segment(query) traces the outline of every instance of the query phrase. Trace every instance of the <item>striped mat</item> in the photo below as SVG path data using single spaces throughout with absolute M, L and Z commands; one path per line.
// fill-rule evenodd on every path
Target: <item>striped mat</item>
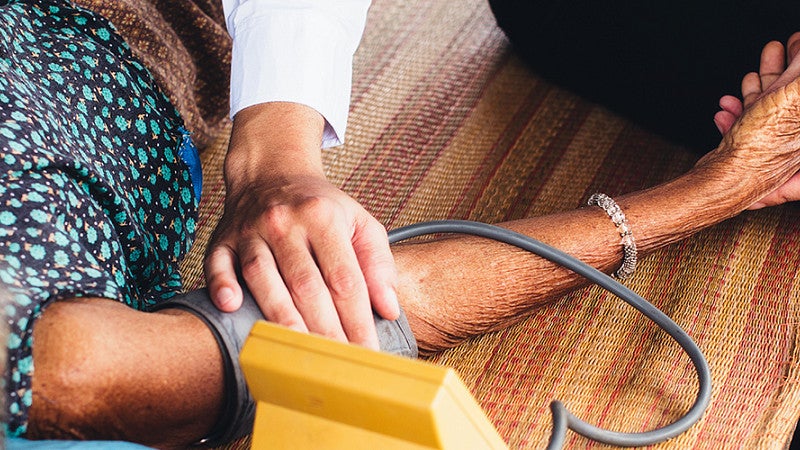
M 579 207 L 591 193 L 601 191 L 613 196 L 653 185 L 681 173 L 694 163 L 694 154 L 651 136 L 600 108 L 543 81 L 523 67 L 496 26 L 485 2 L 477 0 L 450 2 L 374 0 L 364 40 L 356 58 L 352 111 L 346 145 L 325 153 L 328 175 L 390 228 L 428 219 L 462 218 L 493 222 L 544 214 Z M 748 213 L 646 257 L 628 286 L 656 304 L 690 333 L 709 359 L 714 385 L 712 404 L 700 422 L 684 434 L 656 448 L 738 449 L 783 448 L 792 433 L 800 412 L 798 317 L 800 246 L 800 212 L 795 205 Z M 612 430 L 644 431 L 672 422 L 692 405 L 697 387 L 692 366 L 676 344 L 626 304 L 602 290 L 590 287 L 571 293 L 512 328 L 483 336 L 429 359 L 457 370 L 511 448 L 543 448 L 550 434 L 549 402 L 559 398 L 577 417 Z M 201 285 L 202 251 L 222 208 L 224 189 L 220 171 L 228 136 L 224 133 L 203 153 L 206 180 L 198 244 L 183 266 L 188 289 Z M 569 433 L 567 448 L 604 447 Z M 245 448 L 247 439 L 225 448 Z

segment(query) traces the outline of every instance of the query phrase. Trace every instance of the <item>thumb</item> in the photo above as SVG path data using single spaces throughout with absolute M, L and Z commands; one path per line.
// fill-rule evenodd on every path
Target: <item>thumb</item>
M 237 278 L 235 269 L 237 258 L 235 253 L 230 247 L 223 245 L 216 245 L 207 253 L 204 265 L 204 271 L 210 296 L 212 301 L 219 310 L 226 312 L 232 312 L 238 310 L 242 304 L 243 298 L 242 290 Z

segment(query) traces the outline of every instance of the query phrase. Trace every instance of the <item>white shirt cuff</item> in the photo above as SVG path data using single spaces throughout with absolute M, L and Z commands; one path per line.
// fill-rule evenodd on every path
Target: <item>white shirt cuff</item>
M 352 58 L 361 38 L 369 2 L 338 2 L 323 0 L 328 6 L 320 7 L 314 2 L 295 0 L 289 5 L 275 5 L 282 2 L 250 0 L 242 2 L 228 15 L 228 29 L 234 39 L 231 73 L 231 117 L 246 107 L 265 102 L 282 101 L 301 103 L 318 111 L 326 120 L 322 146 L 328 147 L 343 144 L 349 107 L 352 78 Z M 348 13 L 343 22 L 341 17 L 330 16 L 336 14 Z M 343 8 L 342 3 L 350 4 L 350 8 Z

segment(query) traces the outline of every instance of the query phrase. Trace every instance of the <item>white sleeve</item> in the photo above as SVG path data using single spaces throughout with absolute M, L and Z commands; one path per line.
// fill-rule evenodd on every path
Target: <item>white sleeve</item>
M 327 147 L 341 144 L 344 140 L 352 84 L 352 59 L 362 37 L 370 0 L 222 0 L 229 34 L 233 37 L 231 77 L 230 116 L 234 116 L 238 111 L 255 104 L 273 101 L 286 101 L 304 104 L 313 108 L 325 118 L 326 123 L 322 146 Z

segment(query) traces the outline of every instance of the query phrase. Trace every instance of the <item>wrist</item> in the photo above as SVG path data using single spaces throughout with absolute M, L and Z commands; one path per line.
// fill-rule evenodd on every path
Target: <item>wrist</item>
M 645 253 L 668 244 L 682 240 L 701 230 L 738 215 L 749 206 L 749 197 L 741 194 L 747 190 L 742 176 L 730 170 L 727 164 L 720 161 L 708 161 L 677 178 L 655 187 L 620 197 L 616 199 L 631 224 L 637 239 L 637 246 Z
M 743 145 L 731 136 L 726 136 L 718 148 L 701 159 L 692 171 L 714 182 L 715 196 L 726 204 L 730 204 L 737 210 L 736 214 L 747 209 L 755 202 L 776 189 L 795 173 L 794 169 L 786 170 L 777 158 L 772 159 L 768 154 L 766 160 L 762 155 L 763 151 L 756 147 Z M 764 144 L 765 149 L 770 147 Z
M 325 178 L 321 157 L 321 141 L 325 122 L 321 115 L 312 108 L 300 104 L 284 102 L 271 102 L 252 106 L 242 110 L 234 118 L 233 127 L 224 169 L 227 184 L 234 184 L 271 181 L 301 177 Z

